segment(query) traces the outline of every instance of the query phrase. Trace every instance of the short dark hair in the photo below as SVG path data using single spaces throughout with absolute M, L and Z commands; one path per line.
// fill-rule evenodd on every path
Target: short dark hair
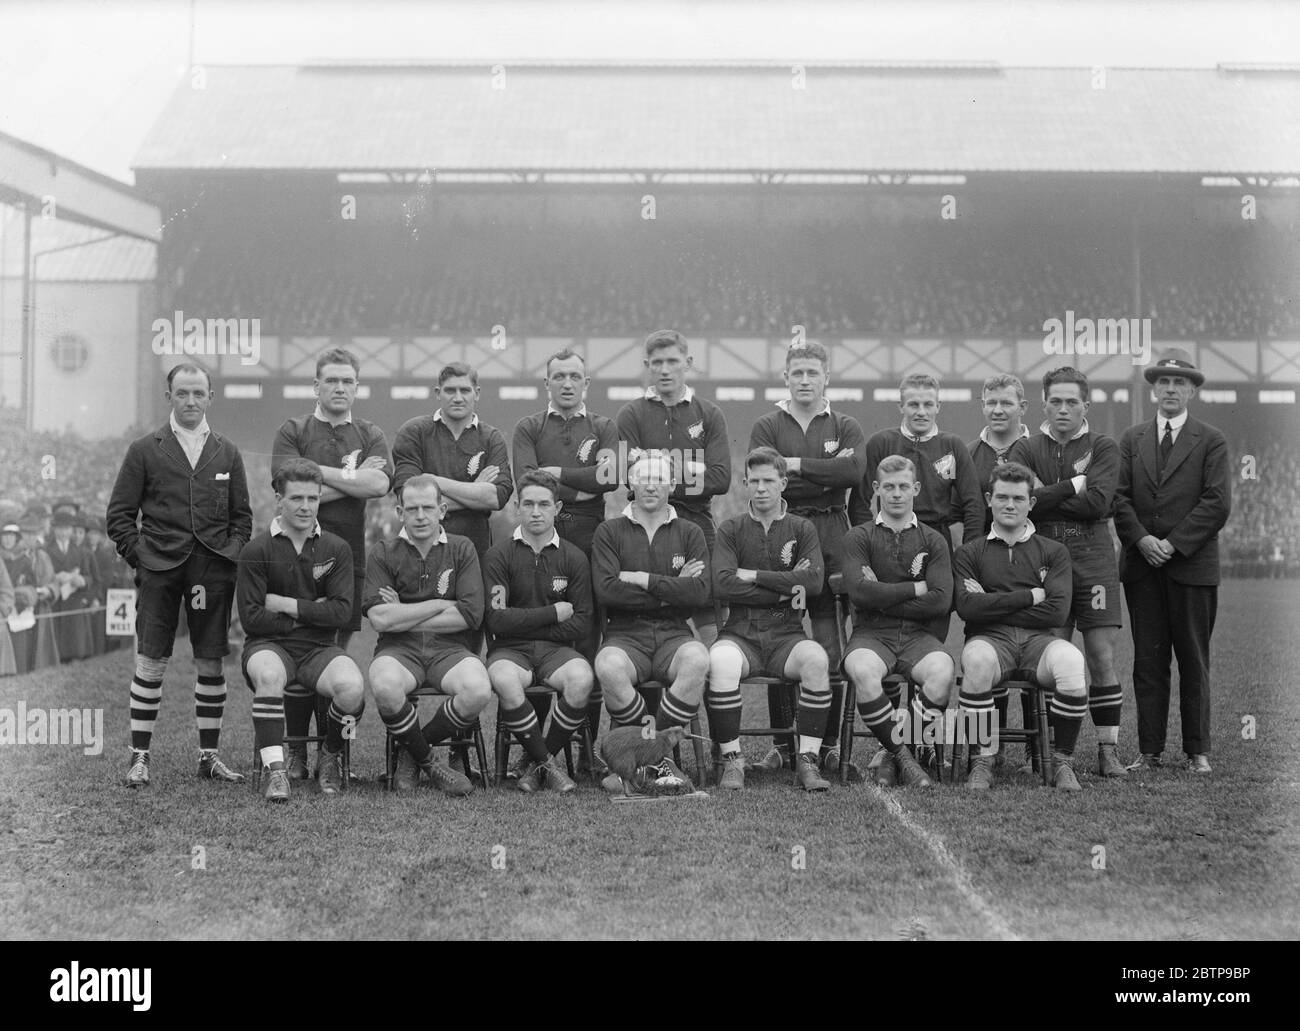
M 474 386 L 478 387 L 478 378 L 476 369 L 467 362 L 451 362 L 440 370 L 437 381 L 439 388 L 450 378 L 461 377 L 468 377 Z
M 670 330 L 657 330 L 647 336 L 644 343 L 644 353 L 647 358 L 658 350 L 669 347 L 676 347 L 682 355 L 689 355 L 689 344 L 685 337 L 676 331 Z
M 825 370 L 829 371 L 829 352 L 823 344 L 815 341 L 808 341 L 800 344 L 792 344 L 787 350 L 785 358 L 785 368 L 787 372 L 792 362 L 798 359 L 814 359 L 819 360 Z
M 286 460 L 277 468 L 272 477 L 272 488 L 277 495 L 284 495 L 287 482 L 311 482 L 319 486 L 323 485 L 323 476 L 317 463 L 309 459 L 301 457 L 293 457 Z
M 901 455 L 891 454 L 883 459 L 878 465 L 876 471 L 877 483 L 881 477 L 891 473 L 900 472 L 905 470 L 910 471 L 914 480 L 918 479 L 917 469 L 913 461 Z
M 745 468 L 747 472 L 753 468 L 763 466 L 773 466 L 781 477 L 788 477 L 788 467 L 786 459 L 771 447 L 762 446 L 753 449 L 746 455 Z
M 181 372 L 204 374 L 210 392 L 212 388 L 212 376 L 209 370 L 198 362 L 186 361 L 173 366 L 168 372 L 166 378 L 168 392 L 172 389 L 174 377 Z
M 540 469 L 530 469 L 521 475 L 516 483 L 517 496 L 522 500 L 522 493 L 524 488 L 531 486 L 541 487 L 548 490 L 552 495 L 553 499 L 557 499 L 559 483 L 553 475 Z
M 1064 383 L 1073 383 L 1079 386 L 1081 399 L 1085 401 L 1089 400 L 1089 387 L 1086 375 L 1073 367 L 1066 366 L 1051 370 L 1044 374 L 1042 382 L 1044 400 L 1048 396 L 1051 386 Z
M 351 365 L 358 378 L 360 373 L 359 359 L 351 352 L 345 349 L 336 347 L 326 350 L 319 355 L 316 362 L 315 373 L 316 378 L 319 379 L 323 367 L 328 364 L 346 364 Z
M 1025 466 L 1016 462 L 1004 462 L 996 466 L 991 471 L 987 486 L 988 493 L 992 494 L 995 482 L 1016 483 L 1026 483 L 1032 491 L 1034 479 L 1034 473 Z
M 577 357 L 582 363 L 585 374 L 586 358 L 568 346 L 548 356 L 545 366 L 545 372 L 549 376 L 550 365 L 556 361 L 562 361 Z
M 403 505 L 405 490 L 413 486 L 418 489 L 422 488 L 433 487 L 438 495 L 439 502 L 442 502 L 442 494 L 435 475 L 428 473 L 421 473 L 407 479 L 397 493 L 397 505 Z

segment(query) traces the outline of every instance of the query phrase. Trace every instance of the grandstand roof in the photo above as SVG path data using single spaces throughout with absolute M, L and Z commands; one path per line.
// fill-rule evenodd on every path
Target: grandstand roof
M 501 64 L 494 89 L 493 64 L 208 66 L 203 89 L 192 88 L 189 75 L 179 86 L 133 162 L 136 170 L 501 171 L 932 173 L 1019 172 L 1287 174 L 1300 172 L 1300 76 L 1295 69 L 1105 69 L 1104 88 L 1096 88 L 1092 68 L 1005 68 L 990 64 L 892 66 L 807 64 L 801 90 L 789 64 Z

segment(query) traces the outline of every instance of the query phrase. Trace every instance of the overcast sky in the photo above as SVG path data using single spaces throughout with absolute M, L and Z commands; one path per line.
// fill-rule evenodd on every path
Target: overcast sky
M 549 0 L 372 0 L 366 4 L 325 0 L 0 0 L 0 129 L 130 182 L 130 160 L 186 69 L 192 43 L 196 63 L 294 63 L 306 59 L 545 59 L 992 60 L 1011 65 L 1072 65 L 1212 67 L 1219 62 L 1300 62 L 1300 4 L 1279 0 L 969 0 L 962 2 L 839 0 L 606 0 L 566 3 Z

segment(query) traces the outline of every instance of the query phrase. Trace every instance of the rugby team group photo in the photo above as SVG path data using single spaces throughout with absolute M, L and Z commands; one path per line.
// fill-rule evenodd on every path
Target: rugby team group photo
M 0 939 L 29 942 L 42 1005 L 129 1003 L 169 1018 L 334 1019 L 395 968 L 369 941 L 1072 941 L 1094 946 L 988 988 L 890 993 L 901 1015 L 971 1012 L 1021 993 L 1037 1012 L 1229 1008 L 1270 1001 L 1269 974 L 1241 944 L 1300 935 L 1300 634 L 1300 63 L 1300 8 L 1278 0 L 998 0 L 968 5 L 939 0 L 370 0 L 368 4 L 191 0 L 13 0 L 0 6 Z M 214 944 L 275 942 L 276 1000 L 263 1004 L 168 942 Z M 308 977 L 329 947 L 342 973 Z
M 1115 780 L 1165 764 L 1173 659 L 1178 660 L 1180 730 L 1171 759 L 1196 776 L 1211 774 L 1209 650 L 1220 578 L 1216 537 L 1231 513 L 1231 474 L 1225 437 L 1189 410 L 1204 377 L 1184 350 L 1168 349 L 1144 369 L 1156 412 L 1115 440 L 1089 428 L 1089 379 L 1066 364 L 1043 375 L 1036 430 L 1025 386 L 1012 371 L 986 379 L 980 400 L 988 425 L 970 442 L 940 429 L 940 382 L 921 372 L 899 383 L 899 426 L 869 428 L 827 399 L 831 353 L 815 340 L 791 344 L 784 359 L 787 396 L 754 424 L 741 462 L 746 511 L 717 524 L 711 503 L 731 487 L 734 446 L 722 407 L 692 389 L 690 341 L 667 329 L 644 340 L 645 394 L 609 417 L 588 409 L 587 359 L 570 348 L 550 354 L 543 369 L 547 406 L 505 433 L 480 416 L 477 370 L 456 361 L 438 371 L 435 410 L 397 427 L 391 449 L 384 429 L 353 411 L 362 370 L 355 354 L 335 348 L 317 356 L 313 411 L 284 421 L 272 446 L 271 484 L 250 484 L 237 446 L 208 424 L 213 375 L 198 362 L 179 362 L 167 372 L 168 423 L 130 445 L 107 505 L 106 530 L 139 587 L 127 787 L 150 787 L 151 736 L 182 614 L 194 656 L 199 777 L 227 783 L 245 779 L 219 756 L 232 609 L 245 636 L 239 669 L 253 695 L 252 726 L 262 797 L 280 803 L 311 778 L 325 795 L 345 789 L 344 746 L 371 705 L 397 753 L 384 778 L 399 792 L 427 783 L 449 796 L 472 794 L 471 765 L 454 770 L 433 749 L 470 736 L 495 698 L 497 727 L 520 744 L 527 761 L 512 771 L 516 791 L 575 791 L 564 754 L 581 727 L 586 769 L 619 796 L 695 794 L 695 784 L 669 754 L 687 737 L 714 745 L 695 779 L 741 791 L 748 763 L 741 749 L 742 680 L 766 677 L 770 728 L 785 730 L 757 767 L 790 770 L 799 789 L 818 793 L 847 778 L 854 709 L 880 747 L 868 767 L 879 785 L 932 788 L 961 733 L 968 769 L 952 773 L 969 790 L 990 790 L 1004 764 L 1011 679 L 1049 696 L 1044 733 L 1026 740 L 1032 763 L 1057 790 L 1081 791 L 1080 772 Z M 366 545 L 366 501 L 393 492 L 400 530 Z M 1136 659 L 1130 672 L 1115 665 L 1124 586 Z M 1119 742 L 1125 682 L 1139 717 L 1127 764 Z M 250 493 L 274 492 L 271 524 L 254 535 Z M 359 662 L 346 649 L 365 618 L 378 636 L 372 654 Z M 488 520 L 513 498 L 518 524 L 494 540 Z M 1097 729 L 1096 759 L 1074 754 L 1084 718 Z M 959 656 L 944 649 L 953 613 L 965 626 Z M 320 746 L 311 772 L 307 731 L 317 708 Z M 443 700 L 423 723 L 417 714 L 420 690 Z M 617 490 L 628 500 L 607 517 L 607 496 Z M 555 694 L 537 706 L 528 694 L 535 687 Z

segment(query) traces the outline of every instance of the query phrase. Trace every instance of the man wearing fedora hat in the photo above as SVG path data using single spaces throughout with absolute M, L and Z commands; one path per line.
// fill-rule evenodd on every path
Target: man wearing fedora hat
M 1209 646 L 1215 620 L 1220 572 L 1217 536 L 1231 510 L 1231 472 L 1227 443 L 1221 431 L 1189 416 L 1188 405 L 1205 378 L 1185 350 L 1170 348 L 1143 372 L 1158 405 L 1156 418 L 1131 427 L 1121 437 L 1119 478 L 1113 519 L 1123 548 L 1119 570 L 1130 612 L 1130 626 L 1134 644 L 1134 690 L 1138 706 L 1139 767 L 1158 768 L 1165 743 L 1171 683 L 1171 658 L 1176 657 L 1179 666 L 1182 743 L 1189 771 L 1209 774 L 1210 726 Z

